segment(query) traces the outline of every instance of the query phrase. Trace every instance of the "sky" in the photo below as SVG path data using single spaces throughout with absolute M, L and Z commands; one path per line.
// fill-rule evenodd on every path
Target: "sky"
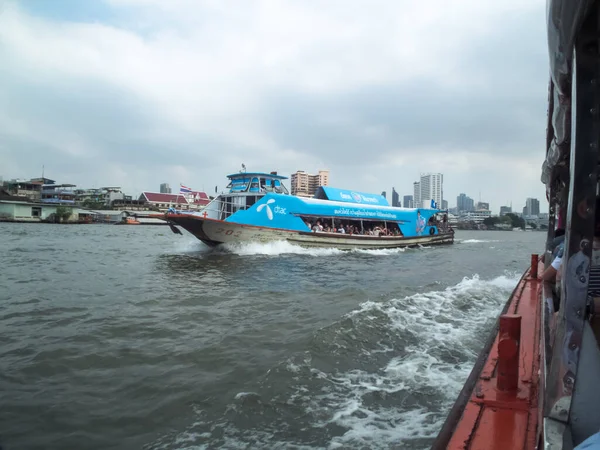
M 514 209 L 521 210 L 527 197 L 540 198 L 542 211 L 548 207 L 540 178 L 545 146 L 548 69 L 544 0 L 490 2 L 478 0 L 369 0 L 52 0 L 0 0 L 0 178 L 11 179 L 45 176 L 61 183 L 72 183 L 82 187 L 120 186 L 131 195 L 157 190 L 164 181 L 177 190 L 180 184 L 212 193 L 225 187 L 227 174 L 238 172 L 244 163 L 249 171 L 276 171 L 286 176 L 300 169 L 312 173 L 329 168 L 331 186 L 376 193 L 396 189 L 400 195 L 412 194 L 412 184 L 424 172 L 444 173 L 444 196 L 453 207 L 460 192 L 489 203 L 493 212 L 511 201 Z

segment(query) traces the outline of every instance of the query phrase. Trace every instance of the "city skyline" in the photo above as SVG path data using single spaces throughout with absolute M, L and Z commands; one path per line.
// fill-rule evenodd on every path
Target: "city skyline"
M 531 197 L 526 198 L 515 202 L 511 201 L 505 201 L 498 205 L 495 205 L 490 202 L 481 202 L 488 205 L 493 215 L 502 215 L 502 208 L 510 208 L 512 212 L 515 212 L 512 205 L 515 204 L 516 212 L 523 213 L 532 209 L 538 213 L 547 213 L 547 202 Z M 123 192 L 135 196 L 139 196 L 143 192 L 154 192 L 158 193 L 172 191 L 171 184 L 162 182 L 157 182 L 143 190 L 138 192 L 123 187 Z M 389 200 L 391 206 L 395 205 L 393 199 L 394 194 L 398 195 L 398 206 L 407 207 L 405 203 L 409 197 L 412 206 L 409 207 L 414 207 L 414 194 L 406 194 L 392 186 L 392 188 L 383 190 L 382 195 L 388 192 L 391 192 Z M 470 199 L 473 210 L 477 209 L 476 206 L 479 202 L 462 191 L 453 201 L 450 195 L 443 197 L 450 197 L 450 200 L 443 198 L 439 205 L 444 209 L 460 208 L 458 198 L 461 194 Z M 329 182 L 330 170 L 319 170 L 317 174 L 313 175 L 309 174 L 302 170 L 297 170 L 295 174 L 303 173 L 312 178 L 319 178 L 327 181 L 324 185 L 331 185 Z M 210 195 L 214 195 L 214 189 L 205 189 L 205 184 L 197 185 L 193 183 L 185 183 L 177 182 L 172 184 L 178 186 L 184 183 L 197 191 L 205 192 Z M 88 183 L 84 183 L 76 186 L 83 189 L 97 189 L 104 186 L 108 186 L 108 183 L 94 183 L 94 186 Z M 6 181 L 19 179 L 25 181 L 35 178 L 35 176 L 23 177 L 16 177 L 0 174 L 0 180 L 4 179 Z M 287 180 L 291 193 L 293 190 L 291 175 Z M 529 200 L 533 201 L 534 208 L 527 209 Z M 113 186 L 127 186 L 127 184 L 117 183 Z M 224 189 L 225 185 L 223 183 L 218 190 L 220 192 Z M 354 190 L 350 187 L 331 186 L 347 189 Z M 311 184 L 313 189 L 316 187 L 315 180 Z M 57 180 L 60 182 L 71 182 L 68 180 Z M 479 192 L 483 201 L 486 198 Z M 375 189 L 370 193 L 375 193 L 379 191 Z M 413 186 L 419 182 L 413 182 Z M 179 192 L 179 186 L 175 190 Z M 443 206 L 447 202 L 446 208 Z

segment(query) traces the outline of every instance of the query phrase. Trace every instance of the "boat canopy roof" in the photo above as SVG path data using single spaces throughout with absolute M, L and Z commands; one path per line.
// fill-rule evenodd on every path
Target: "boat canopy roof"
M 314 198 L 316 199 L 358 204 L 362 205 L 381 206 L 389 206 L 387 199 L 381 195 L 346 190 L 323 186 L 322 186 L 317 189 Z
M 290 212 L 297 214 L 308 215 L 314 215 L 326 217 L 352 217 L 358 219 L 373 219 L 404 220 L 415 217 L 418 212 L 425 217 L 428 218 L 432 215 L 443 211 L 436 209 L 399 208 L 386 205 L 382 205 L 350 203 L 342 201 L 323 201 L 323 199 L 295 197 L 303 207 L 294 209 L 290 207 Z
M 240 172 L 233 174 L 227 175 L 227 179 L 228 178 L 232 180 L 235 179 L 253 177 L 260 177 L 272 179 L 284 180 L 289 177 L 279 175 L 275 173 L 247 172 Z
M 261 195 L 268 192 L 284 193 L 288 193 L 287 189 L 282 183 L 287 177 L 279 175 L 275 172 L 270 173 L 250 172 L 242 172 L 235 174 L 231 174 L 227 176 L 230 180 L 228 187 L 230 189 L 228 193 L 233 193 L 251 195 Z

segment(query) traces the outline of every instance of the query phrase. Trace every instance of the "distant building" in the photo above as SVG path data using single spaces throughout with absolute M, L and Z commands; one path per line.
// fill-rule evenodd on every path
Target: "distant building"
M 457 211 L 460 212 L 464 212 L 473 211 L 475 210 L 474 205 L 474 200 L 463 193 L 461 193 L 457 198 Z
M 298 171 L 290 176 L 291 194 L 294 195 L 304 197 L 313 197 L 319 186 L 329 186 L 329 170 L 319 170 L 318 174 L 314 175 L 308 173 L 304 171 Z
M 485 202 L 477 202 L 477 205 L 476 210 L 489 210 L 489 203 Z
M 401 207 L 400 198 L 399 194 L 397 192 L 393 186 L 392 191 L 391 199 L 392 201 L 392 206 L 395 207 Z
M 169 184 L 167 183 L 163 183 L 161 184 L 160 185 L 160 193 L 167 194 L 171 194 L 171 192 L 172 192 Z
M 86 207 L 96 206 L 92 204 L 101 204 L 107 206 L 112 206 L 116 203 L 126 201 L 131 201 L 131 196 L 127 196 L 122 192 L 120 187 L 100 187 L 102 188 L 82 189 L 75 189 L 75 203 Z
M 417 208 L 421 208 L 422 207 L 421 198 L 421 187 L 420 182 L 414 182 L 413 185 L 413 207 Z
M 420 178 L 419 187 L 420 192 L 419 195 L 419 202 L 415 203 L 420 207 L 429 207 L 431 204 L 431 200 L 435 201 L 437 205 L 442 205 L 443 195 L 443 174 L 439 173 L 431 173 L 427 174 L 421 174 Z
M 482 223 L 486 218 L 491 217 L 491 211 L 487 210 L 479 210 L 475 211 L 465 211 L 460 214 L 460 221 L 467 222 Z
M 387 195 L 386 191 L 382 191 L 381 194 L 381 196 L 387 199 Z
M 512 207 L 510 206 L 501 206 L 500 209 L 500 216 L 503 216 L 509 213 L 512 213 Z
M 539 216 L 540 212 L 539 204 L 539 200 L 534 198 L 527 198 L 525 207 L 523 209 L 523 216 L 533 217 L 534 215 L 535 217 Z
M 412 195 L 405 195 L 403 198 L 403 204 L 402 206 L 406 208 L 414 208 L 413 197 Z
M 440 209 L 444 210 L 448 210 L 448 201 L 446 200 L 442 200 L 442 208 Z
M 75 189 L 76 185 L 70 184 L 61 184 L 59 185 L 52 183 L 50 184 L 42 184 L 41 199 L 41 203 L 47 203 L 65 205 L 75 205 Z
M 23 197 L 30 201 L 40 202 L 41 198 L 42 188 L 45 185 L 55 184 L 55 181 L 47 178 L 35 178 L 28 180 L 14 179 L 4 182 L 3 185 L 8 193 L 11 195 L 19 197 Z
M 58 210 L 61 206 L 61 203 L 45 203 L 29 201 L 26 197 L 9 196 L 5 195 L 0 190 L 0 222 L 53 222 L 60 221 L 72 223 L 75 222 L 91 222 L 96 214 L 90 211 L 80 209 L 76 207 L 67 208 L 67 217 L 61 218 L 56 217 Z
M 188 195 L 180 194 L 172 194 L 145 192 L 142 193 L 138 201 L 146 204 L 146 206 L 160 210 L 165 211 L 172 207 L 176 209 L 188 210 L 199 209 L 207 205 L 210 201 L 209 197 L 205 192 L 193 191 Z

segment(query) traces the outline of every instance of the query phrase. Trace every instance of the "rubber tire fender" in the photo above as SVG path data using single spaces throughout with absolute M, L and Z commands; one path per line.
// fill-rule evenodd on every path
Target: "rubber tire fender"
M 430 228 L 429 234 L 431 235 L 434 235 L 435 233 L 435 227 L 433 226 L 431 227 Z

